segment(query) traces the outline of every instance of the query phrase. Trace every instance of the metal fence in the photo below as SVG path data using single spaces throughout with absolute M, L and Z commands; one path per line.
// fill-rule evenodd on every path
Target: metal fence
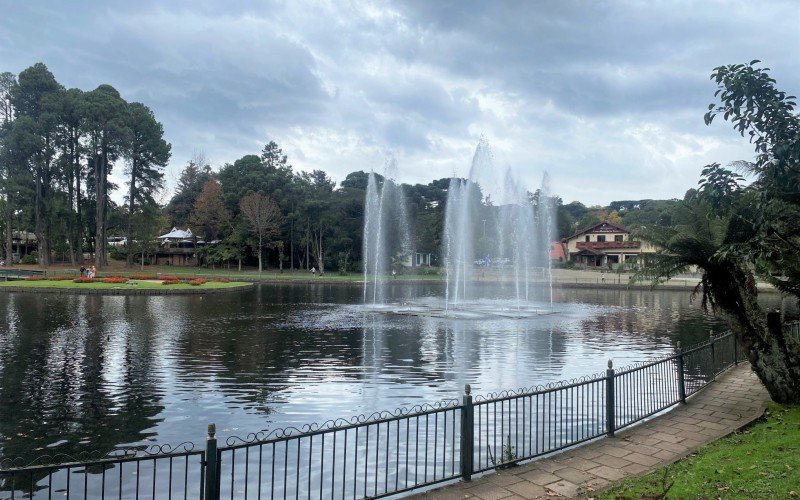
M 660 359 L 615 370 L 610 360 L 606 373 L 532 388 L 473 397 L 468 385 L 461 401 L 453 400 L 303 426 L 255 433 L 244 438 L 230 437 L 220 447 L 211 423 L 204 450 L 197 450 L 188 442 L 175 449 L 158 447 L 145 450 L 131 450 L 100 458 L 38 461 L 32 464 L 0 463 L 0 499 L 63 496 L 70 498 L 291 498 L 370 498 L 388 496 L 460 478 L 469 480 L 471 475 L 551 453 L 615 432 L 667 409 L 704 387 L 721 372 L 745 358 L 732 333 L 726 333 L 702 343 Z M 788 330 L 800 341 L 800 324 L 794 324 Z
M 195 450 L 193 443 L 183 443 L 173 448 L 167 445 L 118 450 L 108 455 L 81 454 L 74 456 L 61 454 L 39 457 L 33 462 L 24 462 L 19 459 L 0 461 L 0 499 L 64 497 L 68 499 L 125 498 L 202 498 L 205 478 L 205 450 Z

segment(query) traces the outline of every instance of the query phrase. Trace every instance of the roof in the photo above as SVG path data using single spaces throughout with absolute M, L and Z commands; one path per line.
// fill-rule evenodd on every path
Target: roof
M 158 239 L 186 239 L 193 238 L 194 236 L 189 228 L 185 230 L 180 230 L 175 227 L 173 227 L 171 231 L 165 234 L 158 237 Z
M 549 255 L 551 260 L 558 260 L 560 259 L 565 261 L 568 260 L 566 250 L 564 244 L 558 241 L 551 242 L 550 253 Z
M 584 248 L 579 251 L 580 252 L 573 253 L 573 255 L 604 255 L 604 253 L 591 248 Z
M 622 232 L 628 233 L 632 233 L 631 230 L 621 225 L 608 221 L 604 221 L 593 225 L 581 230 L 566 238 L 568 240 L 577 237 L 586 233 L 592 232 L 605 226 L 609 229 L 616 230 Z

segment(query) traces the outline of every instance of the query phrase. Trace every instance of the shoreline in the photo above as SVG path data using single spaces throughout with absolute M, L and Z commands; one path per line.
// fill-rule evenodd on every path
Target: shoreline
M 106 288 L 56 287 L 48 287 L 24 285 L 0 285 L 0 292 L 13 293 L 39 293 L 59 295 L 100 295 L 135 296 L 158 295 L 201 295 L 225 293 L 240 291 L 251 288 L 254 284 L 249 282 L 238 282 L 229 286 L 204 288 L 200 286 L 189 288 L 169 288 L 165 286 L 161 288 L 139 288 L 124 285 Z

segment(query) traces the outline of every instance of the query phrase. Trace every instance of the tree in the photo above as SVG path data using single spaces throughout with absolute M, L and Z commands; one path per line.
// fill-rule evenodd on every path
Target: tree
M 170 201 L 165 210 L 170 219 L 171 226 L 181 226 L 187 224 L 196 200 L 202 191 L 205 184 L 212 179 L 216 179 L 216 176 L 202 153 L 197 153 L 189 161 L 187 165 L 181 173 L 176 188 L 175 194 Z
M 108 181 L 109 174 L 114 162 L 120 155 L 130 132 L 127 126 L 126 113 L 127 107 L 126 103 L 115 89 L 109 85 L 100 85 L 96 90 L 86 93 L 83 108 L 89 139 L 91 174 L 93 181 L 93 191 L 95 206 L 95 264 L 99 269 L 107 263 L 106 246 L 106 237 L 109 202 L 108 195 L 111 188 Z
M 13 187 L 14 167 L 11 155 L 7 154 L 4 140 L 10 131 L 15 115 L 12 99 L 12 90 L 17 84 L 15 75 L 4 71 L 0 76 L 0 188 L 5 201 L 3 209 L 5 254 L 5 262 L 7 266 L 13 264 L 12 235 L 12 220 L 14 212 Z
M 56 133 L 59 101 L 64 90 L 44 64 L 37 63 L 19 73 L 17 84 L 11 88 L 11 104 L 19 117 L 26 120 L 17 119 L 13 126 L 13 140 L 19 155 L 17 161 L 27 164 L 33 175 L 34 195 L 33 204 L 35 220 L 35 232 L 37 237 L 39 262 L 44 267 L 49 266 L 51 255 L 51 227 L 53 208 L 53 199 L 51 193 L 58 175 L 54 161 L 56 153 Z
M 258 251 L 259 273 L 263 270 L 262 258 L 264 245 L 273 237 L 278 234 L 280 225 L 282 221 L 283 216 L 279 206 L 271 197 L 262 195 L 258 193 L 250 193 L 240 200 L 240 208 L 242 213 L 250 225 L 250 230 L 258 237 Z
M 222 231 L 229 228 L 231 223 L 231 215 L 225 204 L 220 183 L 213 179 L 206 182 L 201 193 L 196 199 L 190 219 L 191 224 L 200 229 L 201 233 L 207 242 L 213 241 L 219 239 Z
M 127 168 L 125 173 L 129 176 L 127 238 L 128 243 L 133 242 L 133 234 L 134 216 L 141 207 L 154 203 L 153 194 L 162 188 L 164 175 L 163 170 L 171 157 L 171 145 L 163 139 L 163 125 L 156 120 L 154 115 L 148 107 L 140 103 L 132 103 L 127 106 L 126 126 L 129 131 L 126 135 L 127 141 L 124 145 L 124 153 L 127 159 Z M 129 249 L 127 256 L 127 266 L 133 265 L 133 252 Z
M 757 160 L 746 167 L 758 176 L 756 182 L 745 188 L 737 174 L 714 163 L 704 168 L 699 189 L 678 205 L 673 215 L 671 227 L 651 227 L 639 233 L 642 237 L 660 246 L 661 250 L 637 277 L 662 281 L 695 265 L 702 270 L 702 279 L 698 289 L 704 306 L 710 305 L 726 317 L 738 341 L 742 345 L 755 372 L 777 403 L 800 403 L 800 344 L 777 324 L 768 322 L 759 303 L 754 271 L 797 296 L 796 259 L 797 231 L 789 233 L 787 229 L 796 228 L 800 195 L 795 183 L 800 176 L 800 127 L 791 96 L 776 90 L 765 69 L 754 68 L 755 61 L 745 65 L 733 65 L 716 68 L 711 76 L 718 84 L 717 94 L 722 105 L 710 104 L 705 123 L 711 123 L 717 113 L 723 113 L 743 136 L 746 132 L 756 146 Z M 788 218 L 775 212 L 780 208 L 789 210 Z M 770 275 L 773 270 L 783 274 L 778 279 Z

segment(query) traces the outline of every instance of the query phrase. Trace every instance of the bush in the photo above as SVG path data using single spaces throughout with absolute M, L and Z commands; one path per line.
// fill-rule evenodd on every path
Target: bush
M 226 277 L 216 277 L 212 280 L 215 282 L 225 283 L 229 283 L 230 281 L 230 279 Z
M 127 282 L 128 280 L 127 278 L 120 276 L 111 276 L 103 278 L 103 282 L 106 283 L 119 284 L 123 284 Z
M 52 281 L 65 281 L 72 280 L 76 277 L 75 276 L 67 275 L 55 275 L 48 278 L 48 279 Z
M 131 274 L 129 279 L 138 280 L 157 280 L 159 279 L 157 275 L 153 274 Z
M 46 280 L 46 278 L 42 276 L 36 275 L 31 275 L 26 278 L 26 281 L 42 281 Z
M 165 274 L 160 276 L 160 279 L 166 281 L 181 281 L 178 277 L 174 275 L 169 275 Z
M 32 252 L 26 255 L 21 258 L 20 263 L 26 265 L 30 265 L 37 264 L 38 258 L 38 253 L 35 251 Z
M 162 285 L 176 285 L 181 283 L 181 281 L 177 279 L 165 279 L 162 281 Z M 170 277 L 173 278 L 175 277 Z
M 79 277 L 74 279 L 73 280 L 74 283 L 93 283 L 97 281 L 99 281 L 98 280 L 94 278 L 84 277 Z
M 199 286 L 205 284 L 208 280 L 198 277 L 188 281 L 188 284 L 194 286 Z

